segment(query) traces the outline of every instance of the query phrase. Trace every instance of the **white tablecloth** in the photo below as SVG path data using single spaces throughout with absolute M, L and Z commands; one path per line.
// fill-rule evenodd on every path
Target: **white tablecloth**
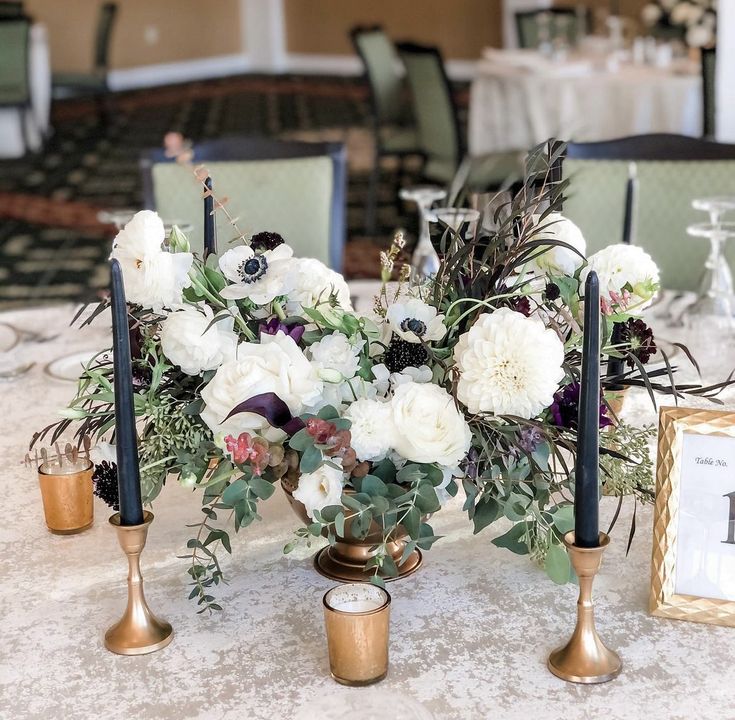
M 0 109 L 0 158 L 10 158 L 21 157 L 25 151 L 25 147 L 22 123 L 25 123 L 25 136 L 30 150 L 36 151 L 41 147 L 44 135 L 48 132 L 51 101 L 51 71 L 46 27 L 41 24 L 34 24 L 30 31 L 29 60 L 29 76 L 31 99 L 31 110 L 25 114 L 13 109 Z
M 498 63 L 481 60 L 471 88 L 468 139 L 470 154 L 475 155 L 513 150 L 526 150 L 552 137 L 583 142 L 598 141 L 639 134 L 662 132 L 699 136 L 702 131 L 702 84 L 700 76 L 695 74 L 675 74 L 671 71 L 643 66 L 622 66 L 615 72 L 562 64 L 546 67 L 546 72 L 526 72 Z
M 475 537 L 457 501 L 431 520 L 442 539 L 427 553 L 421 571 L 388 587 L 392 595 L 391 665 L 387 679 L 371 688 L 344 688 L 329 678 L 320 596 L 334 583 L 315 574 L 308 551 L 281 554 L 297 522 L 280 491 L 263 506 L 264 520 L 233 537 L 233 557 L 223 559 L 232 584 L 217 589 L 225 611 L 213 616 L 197 615 L 188 595 L 185 554 L 189 523 L 198 517 L 200 496 L 170 483 L 153 509 L 156 515 L 143 558 L 146 593 L 153 611 L 172 622 L 176 634 L 170 647 L 149 656 L 123 657 L 106 652 L 101 642 L 105 628 L 120 616 L 124 601 L 126 567 L 114 533 L 107 523 L 108 509 L 95 499 L 95 526 L 78 536 L 53 536 L 45 530 L 36 474 L 19 464 L 31 433 L 48 422 L 73 393 L 73 384 L 48 379 L 41 368 L 52 358 L 81 349 L 95 349 L 108 341 L 109 324 L 103 320 L 82 332 L 67 328 L 71 307 L 3 313 L 0 319 L 31 330 L 50 328 L 62 333 L 58 340 L 40 345 L 22 344 L 12 351 L 19 360 L 33 359 L 39 364 L 21 380 L 1 385 L 0 454 L 4 520 L 0 525 L 0 717 L 18 720 L 49 718 L 103 718 L 107 720 L 345 720 L 487 720 L 576 720 L 580 719 L 635 720 L 646 718 L 720 720 L 733 717 L 730 664 L 735 653 L 734 629 L 650 617 L 647 611 L 651 541 L 651 508 L 638 512 L 638 531 L 628 558 L 625 553 L 630 504 L 620 521 L 596 584 L 599 630 L 607 643 L 620 652 L 625 665 L 621 677 L 603 686 L 570 686 L 551 675 L 544 665 L 550 650 L 567 639 L 574 622 L 576 588 L 556 586 L 527 559 L 494 547 L 489 540 L 507 528 L 498 526 Z M 631 396 L 628 413 L 639 421 L 655 417 L 644 392 Z M 617 502 L 606 497 L 602 507 L 603 523 L 611 517 Z M 357 297 L 369 297 L 367 284 L 352 289 Z

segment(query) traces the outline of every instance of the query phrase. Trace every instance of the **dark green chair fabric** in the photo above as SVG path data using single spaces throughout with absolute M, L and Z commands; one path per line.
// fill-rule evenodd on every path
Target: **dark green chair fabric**
M 0 107 L 16 107 L 20 110 L 28 109 L 30 102 L 29 69 L 29 43 L 30 23 L 24 19 L 18 19 L 0 22 Z
M 24 10 L 22 2 L 16 1 L 9 1 L 0 2 L 0 21 L 27 19 Z
M 421 152 L 424 157 L 423 174 L 427 180 L 445 185 L 452 183 L 465 154 L 460 132 L 457 111 L 449 82 L 441 55 L 437 48 L 408 43 L 399 43 L 398 48 L 399 54 L 404 63 L 413 98 Z M 507 184 L 521 176 L 518 154 L 511 152 L 468 158 L 466 184 L 472 189 L 486 189 Z
M 204 142 L 194 146 L 194 163 L 205 163 L 210 172 L 217 197 L 229 197 L 227 208 L 232 217 L 239 217 L 238 228 L 249 234 L 264 231 L 278 231 L 293 248 L 296 256 L 317 258 L 335 270 L 341 271 L 345 240 L 346 184 L 346 153 L 343 145 L 336 143 L 306 143 L 251 137 L 234 137 Z M 203 247 L 203 212 L 202 189 L 190 168 L 173 162 L 162 150 L 150 150 L 141 157 L 145 206 L 157 211 L 165 221 L 191 224 L 194 229 L 190 236 L 193 249 L 201 254 Z M 216 213 L 218 252 L 226 250 L 234 232 L 223 213 Z
M 515 16 L 519 47 L 526 49 L 533 49 L 538 47 L 540 42 L 539 33 L 539 17 L 545 14 L 548 18 L 550 38 L 551 41 L 559 35 L 562 30 L 565 34 L 567 43 L 572 46 L 576 44 L 580 36 L 588 31 L 589 23 L 589 14 L 585 15 L 584 24 L 580 28 L 580 18 L 575 8 L 566 8 L 557 7 L 546 9 L 516 12 Z
M 708 49 L 702 49 L 702 70 L 703 92 L 703 136 L 706 138 L 714 138 L 716 130 L 716 108 L 715 104 L 716 92 L 716 48 L 710 48 Z
M 685 231 L 689 224 L 708 221 L 707 215 L 690 207 L 693 198 L 717 195 L 735 195 L 735 147 L 675 136 L 656 135 L 603 143 L 569 144 L 562 168 L 563 177 L 570 181 L 563 213 L 579 225 L 587 241 L 588 253 L 593 253 L 605 246 L 620 242 L 625 208 L 625 195 L 629 163 L 636 161 L 639 188 L 637 227 L 637 243 L 651 255 L 660 268 L 662 285 L 668 289 L 697 291 L 709 248 L 706 240 L 689 237 Z M 727 251 L 728 260 L 735 264 L 735 245 L 730 244 Z
M 419 141 L 411 103 L 404 77 L 399 71 L 400 62 L 394 45 L 380 26 L 366 27 L 358 26 L 351 30 L 350 35 L 354 47 L 363 64 L 366 78 L 369 86 L 374 130 L 374 155 L 369 182 L 366 208 L 365 227 L 366 234 L 373 234 L 375 230 L 377 195 L 381 159 L 385 157 L 396 157 L 401 161 L 404 156 L 419 154 Z
M 53 78 L 53 98 L 58 99 L 88 95 L 102 95 L 109 91 L 107 78 L 109 61 L 109 50 L 111 37 L 117 12 L 117 3 L 107 2 L 101 5 L 98 19 L 93 59 L 93 70 L 89 73 L 54 73 Z

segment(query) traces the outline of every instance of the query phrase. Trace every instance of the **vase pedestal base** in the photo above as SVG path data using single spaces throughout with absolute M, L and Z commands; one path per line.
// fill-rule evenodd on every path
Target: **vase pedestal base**
M 319 551 L 314 558 L 314 565 L 317 572 L 326 577 L 341 582 L 369 582 L 374 573 L 374 569 L 365 569 L 365 562 L 351 562 L 350 558 L 339 553 L 339 542 L 334 546 L 328 546 Z M 395 577 L 380 576 L 387 582 L 400 579 L 409 575 L 419 569 L 423 560 L 421 551 L 416 548 L 406 559 L 403 563 L 397 563 L 399 574 Z

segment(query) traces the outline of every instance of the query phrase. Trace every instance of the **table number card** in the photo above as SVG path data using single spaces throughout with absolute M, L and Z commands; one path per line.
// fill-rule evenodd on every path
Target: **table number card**
M 735 412 L 678 408 L 662 408 L 660 412 L 656 499 L 650 609 L 654 615 L 735 626 Z

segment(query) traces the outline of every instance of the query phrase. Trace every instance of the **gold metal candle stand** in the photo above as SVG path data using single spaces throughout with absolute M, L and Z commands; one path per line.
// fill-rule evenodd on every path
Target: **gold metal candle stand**
M 143 524 L 132 526 L 122 525 L 119 512 L 110 517 L 109 522 L 116 529 L 120 545 L 128 559 L 129 568 L 127 581 L 128 589 L 127 607 L 120 621 L 108 629 L 105 635 L 105 647 L 112 652 L 124 655 L 138 655 L 150 653 L 166 647 L 173 638 L 172 626 L 167 622 L 160 620 L 153 615 L 148 606 L 143 592 L 143 580 L 140 570 L 140 556 L 146 542 L 149 527 L 154 518 L 153 512 L 145 511 Z
M 577 621 L 575 629 L 568 643 L 564 646 L 552 652 L 548 660 L 548 668 L 556 676 L 566 681 L 585 684 L 603 683 L 612 680 L 621 672 L 622 663 L 618 655 L 604 645 L 595 628 L 592 588 L 593 581 L 600 568 L 602 555 L 609 544 L 610 538 L 606 533 L 600 533 L 599 547 L 585 548 L 576 546 L 574 532 L 568 532 L 563 539 L 579 581 L 579 597 L 577 603 Z

